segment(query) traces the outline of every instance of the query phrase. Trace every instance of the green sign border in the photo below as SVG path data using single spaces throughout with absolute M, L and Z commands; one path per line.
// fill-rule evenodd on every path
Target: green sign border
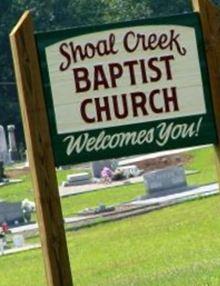
M 216 144 L 217 140 L 216 129 L 214 121 L 213 111 L 209 80 L 204 43 L 199 15 L 198 13 L 188 13 L 190 14 L 177 15 L 168 17 L 147 19 L 94 26 L 80 27 L 43 33 L 36 33 L 35 36 L 39 55 L 40 67 L 42 75 L 46 106 L 55 161 L 56 166 L 72 164 L 126 156 L 150 153 L 165 150 L 196 146 L 204 144 Z M 91 130 L 83 132 L 79 132 L 63 134 L 57 134 L 55 115 L 53 104 L 48 70 L 46 60 L 45 48 L 55 43 L 65 39 L 77 36 L 96 32 L 121 28 L 148 25 L 173 25 L 192 27 L 195 29 L 201 72 L 205 97 L 205 101 L 207 113 L 204 115 L 199 115 L 177 118 L 174 124 L 189 124 L 198 121 L 200 117 L 203 117 L 202 125 L 199 136 L 190 138 L 175 140 L 170 140 L 165 146 L 161 147 L 154 142 L 148 145 L 134 146 L 129 146 L 102 151 L 97 152 L 84 152 L 70 156 L 66 155 L 66 143 L 62 142 L 66 136 L 74 134 L 76 138 L 85 132 L 92 136 L 96 137 L 103 129 L 107 135 L 111 135 L 122 132 L 139 131 L 145 129 L 149 129 L 159 125 L 162 121 L 168 124 L 175 121 L 172 119 L 136 124 L 98 129 Z

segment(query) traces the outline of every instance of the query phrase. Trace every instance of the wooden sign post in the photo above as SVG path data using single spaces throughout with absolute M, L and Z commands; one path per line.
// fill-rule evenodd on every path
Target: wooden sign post
M 192 0 L 193 9 L 200 14 L 201 23 L 204 36 L 206 50 L 206 54 L 208 66 L 210 81 L 213 104 L 215 116 L 216 126 L 218 139 L 220 142 L 220 9 L 216 6 L 209 0 Z M 219 143 L 215 145 L 217 170 L 217 174 L 220 182 L 220 147 Z
M 46 270 L 47 280 L 48 286 L 72 286 L 72 280 L 64 227 L 57 182 L 51 145 L 48 124 L 43 96 L 42 85 L 34 36 L 34 32 L 30 14 L 29 12 L 25 12 L 18 23 L 12 31 L 10 37 L 12 51 L 20 104 L 30 165 L 34 188 L 40 234 Z

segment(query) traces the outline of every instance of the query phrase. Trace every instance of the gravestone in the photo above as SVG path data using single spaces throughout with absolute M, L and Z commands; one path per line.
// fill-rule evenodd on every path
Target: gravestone
M 8 163 L 8 150 L 6 138 L 4 127 L 0 125 L 0 161 L 3 161 L 5 165 L 6 164 Z
M 16 142 L 15 135 L 15 126 L 13 125 L 9 125 L 7 126 L 8 134 L 9 150 L 9 155 L 10 161 L 13 161 L 11 162 L 18 160 L 18 154 Z
M 72 174 L 67 176 L 67 181 L 63 182 L 62 186 L 72 186 L 83 185 L 91 183 L 91 179 L 89 173 L 85 172 L 81 173 L 75 174 Z
M 136 165 L 129 165 L 125 166 L 119 167 L 116 169 L 120 171 L 124 173 L 123 174 L 125 178 L 136 177 L 140 175 L 142 172 L 143 174 L 143 171 L 139 169 L 138 168 Z
M 169 167 L 165 169 L 156 170 L 154 171 L 148 172 L 144 174 L 144 183 L 150 197 L 154 197 L 163 196 L 167 195 L 184 191 L 188 189 L 190 189 L 187 185 L 186 179 L 185 172 L 184 168 L 180 166 L 175 166 L 177 167 Z
M 4 221 L 5 222 L 10 225 L 14 225 L 15 221 L 19 221 L 17 222 L 22 223 L 24 222 L 23 214 L 21 206 L 21 202 L 14 203 L 4 202 L 0 202 L 0 223 L 1 225 Z
M 15 248 L 23 247 L 25 244 L 24 236 L 21 234 L 16 234 L 18 235 L 14 235 L 12 239 L 13 240 L 13 244 Z
M 113 161 L 114 160 L 102 160 L 98 161 L 92 162 L 92 169 L 93 177 L 96 178 L 101 178 L 101 172 L 104 167 L 105 167 L 109 168 L 113 170 L 113 165 L 112 167 Z
M 28 153 L 26 149 L 25 152 L 25 160 L 26 158 L 25 163 L 24 167 L 30 168 L 28 167 L 30 166 L 29 163 Z
M 5 242 L 3 238 L 0 238 L 0 254 L 3 255 L 4 253 Z

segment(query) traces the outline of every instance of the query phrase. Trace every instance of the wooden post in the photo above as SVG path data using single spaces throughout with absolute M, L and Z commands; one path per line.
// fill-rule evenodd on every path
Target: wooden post
M 32 22 L 30 12 L 26 11 L 10 34 L 10 39 L 13 57 L 16 78 L 23 123 L 29 159 L 35 194 L 39 227 L 46 272 L 48 286 L 73 286 L 65 234 L 64 225 L 61 208 L 53 156 L 46 112 L 43 94 L 42 84 L 37 53 Z
M 220 141 L 220 9 L 216 6 L 209 0 L 192 0 L 192 3 L 194 11 L 199 12 L 205 41 L 206 53 L 209 73 L 213 103 L 217 130 L 218 140 Z M 217 172 L 219 185 L 220 183 L 220 143 L 219 144 L 215 146 L 216 160 Z

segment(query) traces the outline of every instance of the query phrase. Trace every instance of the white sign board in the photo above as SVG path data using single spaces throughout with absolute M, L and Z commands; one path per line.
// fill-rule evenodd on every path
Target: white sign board
M 58 134 L 87 130 L 154 121 L 206 113 L 203 85 L 201 75 L 195 32 L 195 28 L 175 25 L 164 25 L 162 26 L 140 26 L 124 28 L 87 34 L 66 39 L 56 43 L 46 48 L 46 55 L 55 113 L 57 130 Z

